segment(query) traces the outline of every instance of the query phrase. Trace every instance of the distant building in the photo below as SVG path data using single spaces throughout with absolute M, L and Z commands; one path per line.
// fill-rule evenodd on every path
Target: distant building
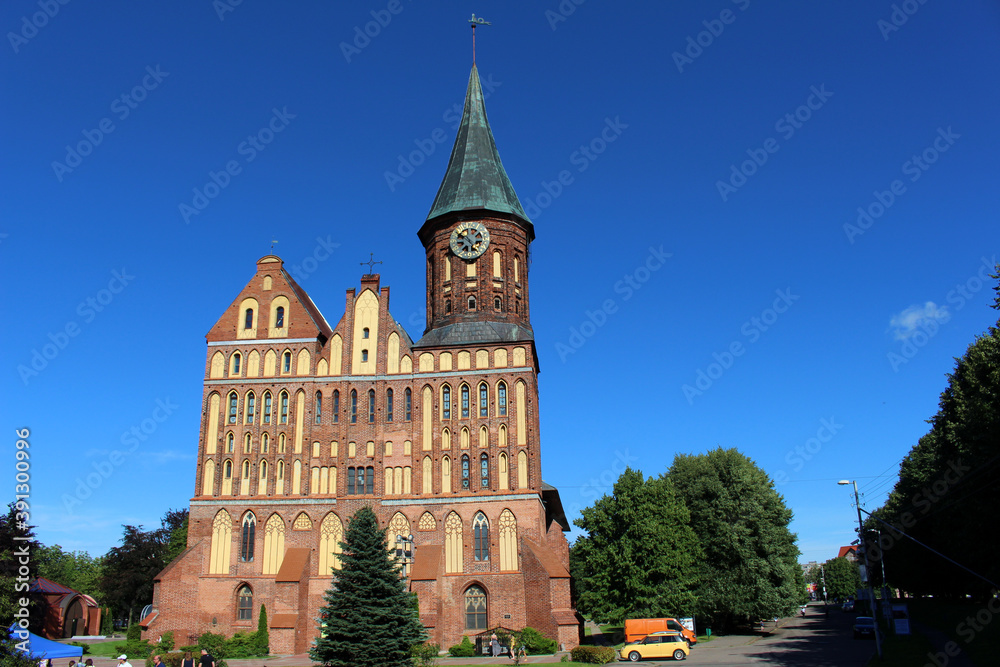
M 55 582 L 39 577 L 31 584 L 30 591 L 41 595 L 47 604 L 40 635 L 46 638 L 55 640 L 78 636 L 99 635 L 101 620 L 101 609 L 93 598 Z
M 811 568 L 815 567 L 819 569 L 819 563 L 815 561 L 811 561 L 807 563 L 800 563 L 800 565 L 803 575 L 807 574 Z
M 370 505 L 388 530 L 389 545 L 401 558 L 410 589 L 418 594 L 420 618 L 432 641 L 446 647 L 492 627 L 534 628 L 568 648 L 578 645 L 582 626 L 571 599 L 566 517 L 557 490 L 542 481 L 538 389 L 539 364 L 530 320 L 529 247 L 536 234 L 502 166 L 486 116 L 479 75 L 473 66 L 463 116 L 444 180 L 418 235 L 426 255 L 426 329 L 415 343 L 389 311 L 389 290 L 372 270 L 346 292 L 345 308 L 332 326 L 275 255 L 259 258 L 254 275 L 208 333 L 200 440 L 186 551 L 156 576 L 152 612 L 141 621 L 147 638 L 173 631 L 179 645 L 206 631 L 228 634 L 256 630 L 261 603 L 267 608 L 272 653 L 303 653 L 313 644 L 323 595 L 330 587 L 348 520 L 361 506 Z M 398 232 L 365 220 L 373 239 L 398 237 Z
M 837 557 L 841 557 L 845 558 L 851 562 L 857 562 L 857 546 L 852 545 L 850 546 L 844 546 L 840 547 Z

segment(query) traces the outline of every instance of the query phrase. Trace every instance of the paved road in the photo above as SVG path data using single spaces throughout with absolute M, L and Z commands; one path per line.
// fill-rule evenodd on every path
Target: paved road
M 694 647 L 686 665 L 710 665 L 718 667 L 741 667 L 747 665 L 758 667 L 863 667 L 876 650 L 872 640 L 853 640 L 852 627 L 855 616 L 831 607 L 828 618 L 824 615 L 822 606 L 810 606 L 806 616 L 789 619 L 769 634 L 762 637 L 726 637 Z M 673 660 L 640 663 L 644 665 L 678 665 Z

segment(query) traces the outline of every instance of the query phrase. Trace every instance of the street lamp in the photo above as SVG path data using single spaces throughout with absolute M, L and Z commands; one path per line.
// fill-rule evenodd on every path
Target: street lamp
M 881 638 L 879 627 L 879 620 L 875 605 L 874 593 L 870 583 L 868 556 L 863 537 L 863 523 L 861 513 L 859 495 L 856 481 L 848 480 L 840 480 L 837 485 L 844 485 L 853 484 L 858 520 L 858 524 L 859 548 L 863 551 L 865 572 L 865 581 L 863 582 L 867 587 L 869 598 L 869 602 L 874 618 L 874 627 L 877 653 L 880 659 L 882 658 Z

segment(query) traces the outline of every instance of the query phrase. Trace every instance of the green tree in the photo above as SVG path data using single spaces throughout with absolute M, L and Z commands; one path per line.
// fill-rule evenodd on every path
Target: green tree
M 264 604 L 261 604 L 258 622 L 258 628 L 254 638 L 255 646 L 255 655 L 262 656 L 267 656 L 269 652 L 269 635 L 267 619 L 267 612 Z
M 380 529 L 376 515 L 370 507 L 366 506 L 358 510 L 351 519 L 342 543 L 341 570 L 335 570 L 332 583 L 324 598 L 325 606 L 320 610 L 319 635 L 309 653 L 312 659 L 329 667 L 349 667 L 358 663 L 358 658 L 363 656 L 364 664 L 373 667 L 394 667 L 410 664 L 411 647 L 426 640 L 427 635 L 419 620 L 414 603 L 414 594 L 408 592 L 406 583 L 400 576 L 396 557 L 388 551 L 385 529 Z
M 33 527 L 25 523 L 16 505 L 13 501 L 8 506 L 7 514 L 0 515 L 0 625 L 8 627 L 11 619 L 15 619 L 15 614 L 21 614 L 20 599 L 26 597 L 30 601 L 27 611 L 30 631 L 38 632 L 44 617 L 44 598 L 39 594 L 30 593 L 29 587 L 38 575 L 38 564 L 34 557 L 43 547 L 35 538 Z
M 178 511 L 170 510 L 164 520 L 165 526 L 171 526 L 164 556 L 165 563 L 168 564 L 176 558 L 187 549 L 187 542 L 189 522 L 188 510 L 180 510 Z
M 843 600 L 848 597 L 853 598 L 857 595 L 857 590 L 862 586 L 858 564 L 843 557 L 839 557 L 828 560 L 824 565 L 825 582 L 828 598 Z
M 751 623 L 759 619 L 789 614 L 799 602 L 801 595 L 796 579 L 798 551 L 794 535 L 788 528 L 792 515 L 769 477 L 750 459 L 735 449 L 718 448 L 702 455 L 676 455 L 668 474 L 690 511 L 692 527 L 700 539 L 703 552 L 698 592 L 698 610 L 703 624 L 711 622 L 714 627 L 724 628 Z
M 868 520 L 866 542 L 874 572 L 880 571 L 875 562 L 883 558 L 888 582 L 913 593 L 958 597 L 970 594 L 984 598 L 989 595 L 990 585 L 910 540 L 889 525 L 899 529 L 992 581 L 1000 581 L 1000 561 L 996 557 L 1000 544 L 996 531 L 984 529 L 983 518 L 1000 515 L 1000 327 L 1000 320 L 969 346 L 949 375 L 929 432 L 921 437 L 900 465 L 899 478 L 885 505 L 872 514 L 886 523 Z M 992 307 L 1000 311 L 1000 279 L 995 273 L 997 297 Z
M 697 568 L 701 553 L 699 541 L 689 524 L 690 515 L 669 478 L 644 479 L 642 473 L 627 468 L 616 482 L 610 496 L 606 495 L 582 511 L 582 517 L 573 522 L 587 533 L 576 540 L 569 554 L 578 610 L 601 623 L 621 623 L 625 618 L 643 617 L 686 616 L 694 612 Z
M 92 558 L 88 553 L 83 551 L 73 552 L 63 551 L 60 545 L 41 546 L 36 556 L 39 566 L 38 575 L 100 600 L 100 581 L 103 558 Z

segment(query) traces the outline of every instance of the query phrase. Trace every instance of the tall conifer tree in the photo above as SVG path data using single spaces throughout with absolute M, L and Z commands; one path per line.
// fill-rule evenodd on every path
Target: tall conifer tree
M 388 551 L 385 530 L 379 528 L 377 517 L 371 508 L 366 506 L 358 510 L 350 520 L 342 546 L 342 569 L 335 570 L 331 588 L 325 595 L 325 605 L 320 611 L 319 626 L 320 634 L 310 652 L 311 659 L 328 667 L 347 667 L 362 664 L 373 667 L 396 667 L 410 664 L 411 647 L 427 638 L 419 619 L 414 595 L 406 590 L 406 583 L 400 576 L 395 556 Z

